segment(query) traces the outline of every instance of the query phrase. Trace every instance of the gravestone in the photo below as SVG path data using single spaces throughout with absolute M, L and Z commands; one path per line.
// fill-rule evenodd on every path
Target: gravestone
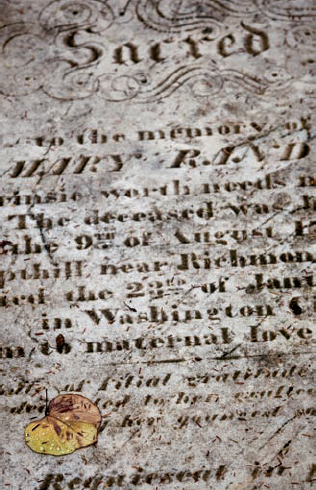
M 3 232 L 1 240 L 1 298 L 4 429 L 4 488 L 41 490 L 122 488 L 127 489 L 309 489 L 316 480 L 315 447 L 315 290 L 313 274 L 315 227 L 315 180 L 313 172 L 315 89 L 315 6 L 312 0 L 36 0 L 2 0 L 1 5 L 1 210 Z M 24 429 L 29 422 L 44 416 L 46 392 L 51 400 L 61 393 L 78 393 L 94 401 L 103 416 L 97 444 L 60 457 L 32 452 L 24 442 Z

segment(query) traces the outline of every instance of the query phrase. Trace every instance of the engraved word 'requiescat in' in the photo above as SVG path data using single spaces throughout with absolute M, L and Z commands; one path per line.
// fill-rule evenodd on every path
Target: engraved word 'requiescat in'
M 204 483 L 208 482 L 211 478 L 215 481 L 222 479 L 226 472 L 226 466 L 222 465 L 211 469 L 204 467 L 198 470 L 194 469 L 186 469 L 158 471 L 152 472 L 146 471 L 142 468 L 128 476 L 124 474 L 116 475 L 101 475 L 99 474 L 88 478 L 72 477 L 68 481 L 63 474 L 47 474 L 44 480 L 35 490 L 61 490 L 79 488 L 81 489 L 100 490 L 102 484 L 107 487 L 132 488 L 136 486 L 147 484 L 153 485 L 158 484 L 163 485 L 173 483 L 185 483 L 198 484 L 198 482 Z
M 136 486 L 150 485 L 156 488 L 160 486 L 174 484 L 185 484 L 196 489 L 213 479 L 215 485 L 229 475 L 228 468 L 225 464 L 219 465 L 217 464 L 213 467 L 204 466 L 198 469 L 194 468 L 162 469 L 153 471 L 142 467 L 138 467 L 137 471 L 128 476 L 123 473 L 113 475 L 109 474 L 99 474 L 85 478 L 72 475 L 68 478 L 61 473 L 48 473 L 43 480 L 35 490 L 72 490 L 77 489 L 100 490 L 102 485 L 106 488 L 133 488 Z M 274 466 L 261 465 L 257 464 L 247 466 L 246 470 L 248 475 L 254 480 L 261 479 L 260 486 L 263 478 L 268 478 L 264 481 L 268 484 L 272 476 L 279 478 L 278 482 L 281 486 L 283 481 L 279 479 L 290 474 L 291 468 L 282 464 Z M 312 483 L 316 473 L 316 463 L 307 467 L 306 482 Z M 253 487 L 249 487 L 249 490 L 258 490 L 257 484 Z

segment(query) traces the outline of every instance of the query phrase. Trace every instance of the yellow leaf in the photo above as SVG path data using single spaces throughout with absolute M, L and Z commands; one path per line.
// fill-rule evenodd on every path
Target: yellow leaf
M 80 395 L 67 394 L 65 395 L 60 395 L 51 401 L 48 407 L 47 414 L 44 418 L 33 422 L 28 425 L 25 430 L 25 439 L 26 443 L 33 451 L 44 454 L 48 454 L 58 456 L 69 454 L 80 448 L 88 446 L 96 442 L 98 430 L 101 422 L 101 415 L 97 407 L 88 399 Z

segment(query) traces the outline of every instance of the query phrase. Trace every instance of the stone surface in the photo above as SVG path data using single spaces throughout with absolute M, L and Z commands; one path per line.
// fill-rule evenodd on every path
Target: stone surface
M 315 182 L 312 170 L 315 133 L 311 116 L 315 107 L 315 4 L 310 0 L 209 0 L 201 1 L 127 0 L 2 1 L 1 121 L 2 185 L 1 297 L 4 422 L 4 488 L 42 490 L 123 488 L 184 489 L 310 489 L 315 481 L 315 385 L 313 376 L 315 345 L 315 292 L 313 278 L 313 241 L 315 237 Z M 98 444 L 60 458 L 36 454 L 25 445 L 23 431 L 30 420 L 44 415 L 46 388 L 50 399 L 64 392 L 78 392 L 96 402 L 103 415 Z

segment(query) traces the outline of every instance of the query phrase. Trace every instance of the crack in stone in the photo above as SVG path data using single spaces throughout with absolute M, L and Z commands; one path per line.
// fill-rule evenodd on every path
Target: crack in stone
M 259 449 L 260 452 L 274 437 L 282 431 L 284 427 L 296 418 L 296 415 L 295 415 L 289 419 L 280 426 L 274 433 Z

